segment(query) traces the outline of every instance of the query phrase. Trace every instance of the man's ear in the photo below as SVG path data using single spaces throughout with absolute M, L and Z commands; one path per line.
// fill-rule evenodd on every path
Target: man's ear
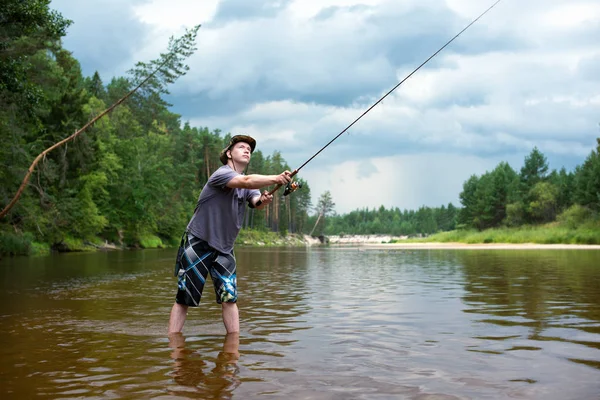
M 228 150 L 226 153 L 228 159 L 229 159 L 233 158 L 231 156 L 231 150 Z

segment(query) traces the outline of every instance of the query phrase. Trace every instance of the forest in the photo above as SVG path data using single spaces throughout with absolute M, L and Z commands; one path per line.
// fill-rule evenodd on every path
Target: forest
M 160 73 L 77 137 L 45 155 L 35 167 L 19 199 L 0 220 L 0 254 L 28 254 L 96 248 L 110 243 L 122 247 L 156 247 L 176 245 L 192 213 L 199 194 L 209 175 L 221 165 L 217 156 L 232 135 L 215 128 L 191 126 L 170 110 L 168 86 L 188 71 L 185 61 L 194 51 L 196 27 L 180 38 L 172 38 L 168 52 L 150 62 L 138 62 L 126 75 L 103 82 L 97 71 L 91 76 L 83 76 L 80 64 L 62 44 L 61 39 L 72 22 L 50 8 L 48 0 L 29 0 L 18 2 L 3 2 L 0 6 L 0 150 L 0 207 L 5 208 L 14 199 L 34 159 L 46 149 L 71 135 L 116 102 L 120 101 L 156 69 Z M 519 172 L 503 161 L 492 171 L 469 177 L 459 195 L 461 206 L 422 207 L 417 210 L 366 208 L 339 215 L 335 212 L 335 193 L 323 192 L 316 204 L 312 204 L 309 182 L 299 179 L 303 187 L 289 196 L 275 196 L 274 202 L 263 210 L 248 210 L 243 229 L 287 234 L 298 233 L 317 235 L 358 234 L 426 235 L 443 231 L 538 225 L 557 221 L 573 225 L 588 223 L 597 229 L 600 206 L 600 138 L 598 145 L 575 171 L 550 170 L 544 154 L 534 147 Z M 256 150 L 246 173 L 275 174 L 291 168 L 279 152 L 264 154 Z
M 592 150 L 586 159 L 571 172 L 563 168 L 550 170 L 545 155 L 536 147 L 525 158 L 522 168 L 516 172 L 507 162 L 500 162 L 494 169 L 479 176 L 474 174 L 465 182 L 459 196 L 461 207 L 450 204 L 436 208 L 423 206 L 418 210 L 387 209 L 382 206 L 378 209 L 355 210 L 345 215 L 335 215 L 330 205 L 324 213 L 326 223 L 319 222 L 322 228 L 318 232 L 328 235 L 359 234 L 424 235 L 461 229 L 471 229 L 479 231 L 495 228 L 515 228 L 547 225 L 555 223 L 569 229 L 584 228 L 600 232 L 599 214 L 600 210 L 600 137 L 596 148 Z M 309 226 L 316 218 L 311 217 Z
M 61 251 L 110 243 L 131 247 L 153 247 L 177 244 L 193 212 L 199 193 L 210 174 L 220 166 L 219 153 L 229 141 L 231 135 L 204 127 L 193 127 L 169 110 L 170 105 L 164 99 L 168 92 L 166 85 L 185 73 L 184 59 L 193 52 L 193 35 L 177 50 L 179 54 L 163 81 L 152 81 L 74 140 L 51 152 L 38 164 L 20 199 L 0 222 L 0 254 L 28 254 L 37 247 Z M 5 22 L 0 29 L 2 39 L 0 51 L 0 134 L 3 144 L 0 150 L 0 196 L 2 208 L 9 203 L 17 191 L 32 161 L 45 149 L 68 136 L 125 95 L 159 62 L 139 63 L 124 77 L 115 77 L 105 85 L 97 72 L 91 77 L 83 76 L 79 62 L 60 43 L 70 22 L 49 8 L 49 1 L 4 2 L 0 9 L 0 19 Z M 246 213 L 245 228 L 267 229 L 282 233 L 303 231 L 310 205 L 310 186 L 299 178 L 303 188 L 292 196 L 278 197 L 264 210 L 252 210 Z M 290 168 L 279 152 L 267 155 L 256 150 L 246 173 L 276 174 Z

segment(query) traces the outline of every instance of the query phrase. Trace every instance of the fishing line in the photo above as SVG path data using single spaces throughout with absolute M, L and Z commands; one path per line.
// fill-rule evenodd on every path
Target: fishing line
M 457 38 L 498 4 L 502 0 L 498 0 L 478 16 L 434 53 L 397 84 L 380 98 L 351 123 L 306 161 L 291 173 L 291 177 L 295 176 L 300 170 L 342 135 L 388 96 L 419 70 Z M 268 193 L 271 195 L 283 185 L 278 185 Z M 262 202 L 258 201 L 257 206 Z M 293 183 L 292 181 L 287 186 Z

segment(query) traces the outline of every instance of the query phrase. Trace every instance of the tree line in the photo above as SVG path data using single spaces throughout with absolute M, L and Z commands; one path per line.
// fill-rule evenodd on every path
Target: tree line
M 475 228 L 480 230 L 503 226 L 515 227 L 548 223 L 558 220 L 565 221 L 584 222 L 596 219 L 600 210 L 600 137 L 597 144 L 582 164 L 577 166 L 571 173 L 564 168 L 550 171 L 546 156 L 536 147 L 525 158 L 523 167 L 517 172 L 506 162 L 500 162 L 495 169 L 480 176 L 473 175 L 464 183 L 460 198 L 462 205 L 458 218 L 459 226 Z
M 550 171 L 546 156 L 536 147 L 525 157 L 523 167 L 518 172 L 506 162 L 500 162 L 493 170 L 480 175 L 473 175 L 463 183 L 463 189 L 459 195 L 461 207 L 455 207 L 451 202 L 447 206 L 435 207 L 422 206 L 417 210 L 386 209 L 383 205 L 375 209 L 362 208 L 343 215 L 336 215 L 331 194 L 327 192 L 318 200 L 317 215 L 309 217 L 308 225 L 315 225 L 317 234 L 333 235 L 356 234 L 381 234 L 414 236 L 461 229 L 473 229 L 482 230 L 501 227 L 518 227 L 544 224 L 557 221 L 572 229 L 585 224 L 596 224 L 600 213 L 600 138 L 597 138 L 597 148 L 592 150 L 583 163 L 570 172 L 563 168 Z
M 83 244 L 98 245 L 105 241 L 126 246 L 152 246 L 176 243 L 192 214 L 200 191 L 210 175 L 220 166 L 219 153 L 229 141 L 231 134 L 203 127 L 192 127 L 169 109 L 170 105 L 164 99 L 167 83 L 171 83 L 188 68 L 180 61 L 192 51 L 188 48 L 178 50 L 180 58 L 163 68 L 170 73 L 161 81 L 152 81 L 74 140 L 48 154 L 37 166 L 21 198 L 0 222 L 0 253 L 27 253 L 32 245 L 47 246 L 60 250 Z M 49 8 L 49 0 L 29 0 L 0 4 L 0 93 L 0 163 L 0 201 L 3 207 L 11 201 L 33 159 L 45 149 L 70 135 L 88 121 L 125 96 L 156 63 L 139 63 L 124 77 L 115 77 L 106 85 L 97 72 L 90 77 L 83 76 L 79 62 L 60 43 L 71 22 Z M 279 232 L 299 232 L 304 229 L 310 205 L 310 186 L 300 179 L 303 189 L 288 197 L 275 196 L 275 201 L 262 210 L 251 210 L 245 214 L 244 228 L 268 229 Z M 256 150 L 246 173 L 275 174 L 290 168 L 279 152 L 268 155 Z
M 451 203 L 437 207 L 422 206 L 417 210 L 402 210 L 397 207 L 388 209 L 383 206 L 371 209 L 367 207 L 355 210 L 343 215 L 336 214 L 334 208 L 335 204 L 330 192 L 325 192 L 319 199 L 316 209 L 317 213 L 308 217 L 307 226 L 313 226 L 313 235 L 364 235 L 383 234 L 397 236 L 410 236 L 427 235 L 441 231 L 449 231 L 456 228 L 459 209 Z

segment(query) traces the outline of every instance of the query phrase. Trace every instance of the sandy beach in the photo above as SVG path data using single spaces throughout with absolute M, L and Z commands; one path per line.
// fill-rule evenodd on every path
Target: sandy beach
M 343 247 L 357 247 L 375 249 L 448 249 L 475 250 L 531 250 L 550 249 L 569 250 L 573 249 L 588 250 L 600 250 L 600 245 L 568 244 L 547 244 L 525 243 L 521 244 L 505 243 L 480 243 L 472 244 L 452 242 L 429 242 L 425 243 L 403 242 L 407 237 L 399 237 L 383 235 L 347 235 L 343 236 L 328 236 L 329 245 Z M 392 240 L 398 241 L 395 243 L 388 243 Z
M 600 250 L 600 245 L 559 244 L 542 244 L 528 243 L 522 244 L 500 243 L 478 244 L 454 243 L 445 243 L 434 242 L 430 243 L 392 243 L 394 244 L 381 243 L 377 244 L 371 243 L 358 244 L 359 247 L 374 249 L 432 249 L 430 250 L 441 249 L 470 250 L 548 250 L 552 249 L 563 250 Z

